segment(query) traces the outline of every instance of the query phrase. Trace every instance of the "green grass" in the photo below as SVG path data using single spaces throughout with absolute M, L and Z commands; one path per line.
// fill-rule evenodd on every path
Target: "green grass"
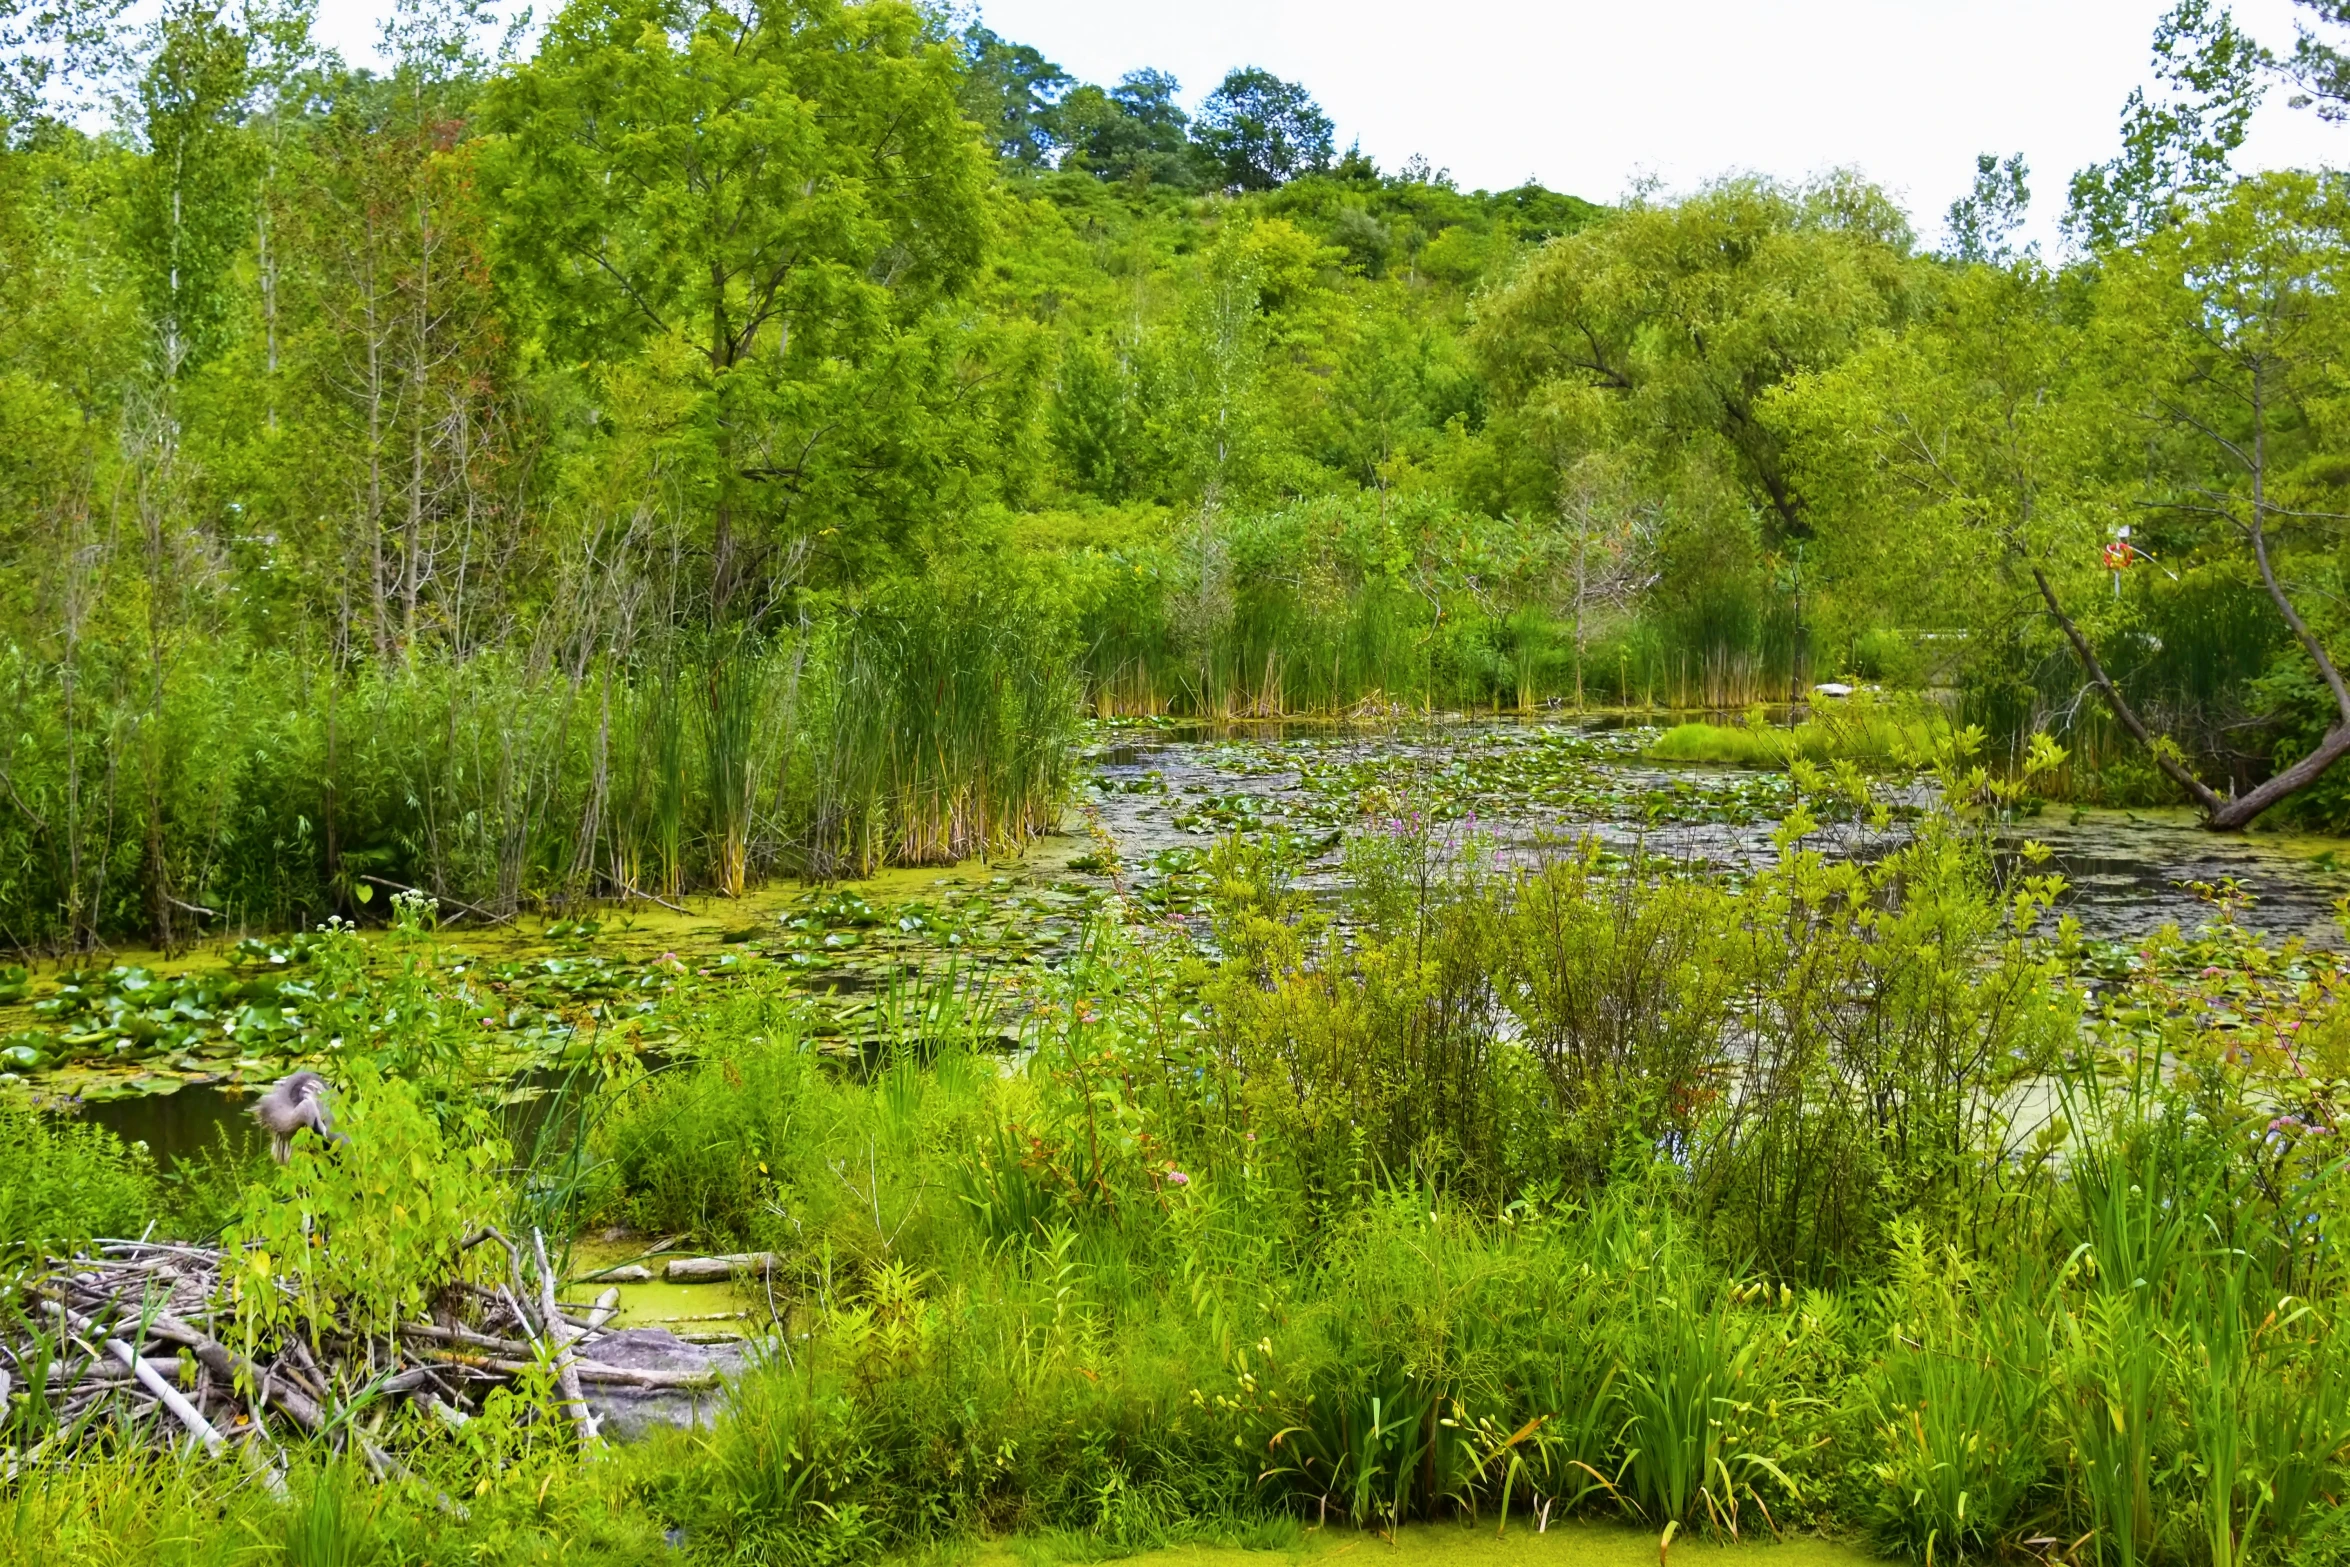
M 1140 1567 L 1318 1567 L 1336 1561 L 1365 1559 L 1398 1567 L 1653 1567 L 1660 1557 L 1658 1531 L 1580 1519 L 1541 1530 L 1515 1521 L 1505 1531 L 1465 1522 L 1407 1526 L 1386 1537 L 1368 1538 L 1352 1530 L 1325 1529 L 1298 1531 L 1286 1540 L 1251 1546 L 1215 1540 L 1146 1550 L 1121 1559 Z M 1747 1545 L 1693 1537 L 1674 1540 L 1666 1559 L 1684 1563 L 1745 1563 L 1752 1567 L 1853 1567 L 1877 1559 L 1856 1545 L 1807 1536 L 1774 1542 L 1767 1533 Z M 1050 1535 L 990 1541 L 960 1556 L 957 1567 L 1049 1567 L 1101 1560 L 1078 1543 Z
M 1937 714 L 1894 711 L 1875 704 L 1856 704 L 1849 709 L 1819 708 L 1805 721 L 1791 728 L 1768 725 L 1755 718 L 1736 726 L 1701 722 L 1682 723 L 1661 734 L 1645 753 L 1651 760 L 1778 769 L 1799 758 L 1818 763 L 1849 761 L 1873 769 L 1924 765 L 1950 744 L 1950 726 Z
M 0 1253 L 29 1244 L 57 1244 L 97 1235 L 135 1234 L 146 1216 L 156 1208 L 158 1194 L 153 1164 L 143 1146 L 127 1145 L 104 1128 L 42 1113 L 0 1098 Z

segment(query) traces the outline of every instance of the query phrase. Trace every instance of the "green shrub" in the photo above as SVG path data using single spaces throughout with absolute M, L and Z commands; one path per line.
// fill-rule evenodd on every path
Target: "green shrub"
M 62 1249 L 95 1236 L 136 1235 L 156 1206 L 156 1183 L 152 1160 L 143 1144 L 126 1144 L 108 1129 L 0 1101 L 0 1247 Z
M 331 1146 L 309 1136 L 295 1138 L 289 1158 L 266 1182 L 248 1189 L 222 1243 L 233 1264 L 223 1281 L 237 1307 L 237 1327 L 249 1342 L 331 1321 L 348 1331 L 382 1333 L 419 1318 L 442 1285 L 489 1270 L 488 1277 L 500 1277 L 505 1258 L 462 1247 L 483 1226 L 504 1219 L 509 1197 L 499 1176 L 509 1157 L 486 1111 L 477 1108 L 448 1127 L 427 1111 L 416 1090 L 355 1053 L 338 1062 L 334 1116 L 340 1140 Z

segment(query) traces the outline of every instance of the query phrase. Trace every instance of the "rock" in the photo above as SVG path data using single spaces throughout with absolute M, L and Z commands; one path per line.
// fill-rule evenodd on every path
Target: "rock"
M 1845 698 L 1853 695 L 1855 689 L 1852 685 L 1842 682 L 1824 682 L 1815 685 L 1812 689 L 1814 695 L 1830 698 Z
M 680 1283 L 724 1281 L 739 1272 L 765 1273 L 774 1269 L 776 1258 L 772 1252 L 673 1259 L 666 1264 L 664 1275 L 667 1281 Z
M 723 1384 L 701 1388 L 638 1388 L 591 1382 L 583 1386 L 583 1395 L 605 1436 L 620 1443 L 638 1440 L 657 1427 L 692 1429 L 710 1425 L 728 1394 Z M 689 1343 L 665 1328 L 633 1328 L 605 1335 L 584 1348 L 583 1356 L 597 1364 L 632 1370 L 734 1378 L 752 1361 L 752 1347 L 744 1340 L 712 1345 Z

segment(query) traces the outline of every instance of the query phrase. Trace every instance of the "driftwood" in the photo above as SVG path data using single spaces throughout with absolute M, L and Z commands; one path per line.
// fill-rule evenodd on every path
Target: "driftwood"
M 711 1282 L 722 1281 L 739 1274 L 767 1274 L 776 1267 L 776 1258 L 772 1252 L 750 1253 L 673 1259 L 665 1265 L 664 1276 L 668 1282 Z
M 505 1251 L 507 1279 L 493 1288 L 466 1286 L 445 1290 L 431 1320 L 402 1324 L 391 1337 L 362 1335 L 325 1320 L 248 1355 L 230 1346 L 241 1338 L 221 1284 L 226 1256 L 211 1247 L 103 1240 L 70 1258 L 54 1259 L 13 1283 L 22 1314 L 0 1313 L 0 1383 L 23 1409 L 36 1388 L 49 1416 L 41 1448 L 56 1456 L 99 1434 L 241 1458 L 275 1494 L 285 1487 L 278 1439 L 328 1442 L 361 1458 L 378 1480 L 414 1482 L 453 1515 L 464 1509 L 417 1478 L 395 1450 L 456 1432 L 477 1415 L 489 1395 L 526 1377 L 549 1379 L 556 1390 L 539 1417 L 567 1423 L 584 1450 L 602 1441 L 586 1388 L 612 1389 L 598 1398 L 685 1398 L 720 1384 L 719 1369 L 660 1369 L 600 1362 L 595 1346 L 609 1340 L 617 1353 L 642 1352 L 646 1331 L 614 1334 L 620 1291 L 607 1287 L 590 1303 L 561 1300 L 543 1237 L 534 1232 L 523 1246 L 485 1229 L 467 1247 L 494 1241 Z M 404 1404 L 423 1418 L 388 1422 L 383 1417 Z

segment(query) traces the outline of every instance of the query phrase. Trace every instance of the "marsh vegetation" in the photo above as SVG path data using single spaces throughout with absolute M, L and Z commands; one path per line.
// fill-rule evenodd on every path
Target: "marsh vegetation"
M 1189 110 L 1163 72 L 1080 84 L 1034 50 L 924 5 L 570 2 L 534 37 L 495 44 L 477 7 L 398 0 L 376 73 L 316 47 L 308 8 L 172 3 L 136 22 L 78 1 L 0 13 L 0 1557 L 30 1562 L 1087 1561 L 1414 1556 L 1610 1561 L 1800 1538 L 1784 1560 L 2029 1558 L 2081 1567 L 2319 1566 L 2350 1553 L 2345 959 L 2342 394 L 2350 217 L 2336 173 L 2232 171 L 2252 107 L 2285 76 L 2327 115 L 2350 103 L 2342 7 L 2313 0 L 2290 58 L 2201 0 L 2169 13 L 2115 157 L 2072 180 L 2061 252 L 2019 245 L 2029 170 L 1987 155 L 1938 252 L 1859 177 L 1742 178 L 1600 206 L 1532 184 L 1493 193 L 1347 151 L 1304 87 L 1240 68 Z M 331 1117 L 256 1129 L 256 1095 L 315 1071 Z

